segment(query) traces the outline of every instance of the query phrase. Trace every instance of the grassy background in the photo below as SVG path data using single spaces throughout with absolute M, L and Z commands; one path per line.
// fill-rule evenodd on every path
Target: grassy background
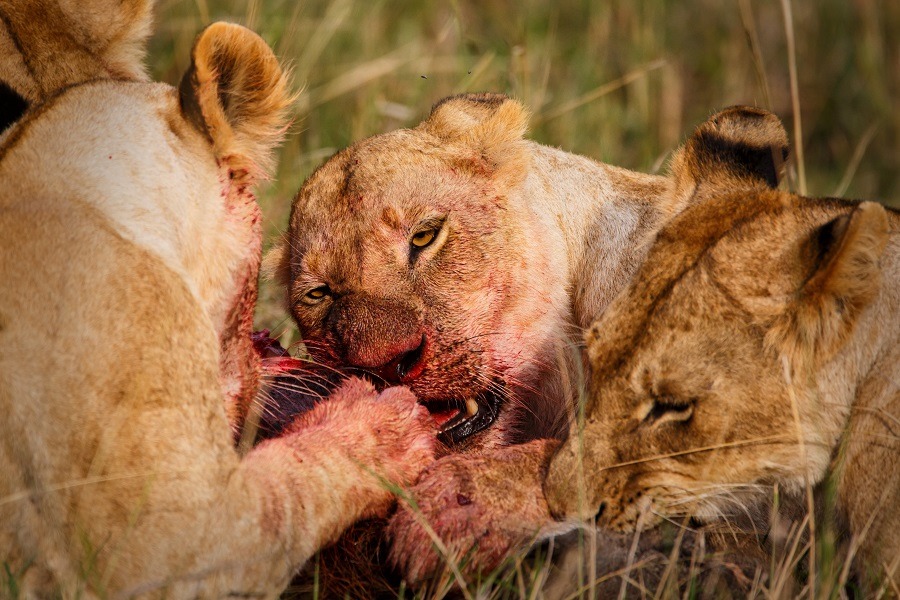
M 770 108 L 783 119 L 796 149 L 795 118 L 802 119 L 803 173 L 794 155 L 789 186 L 813 194 L 875 199 L 900 207 L 900 111 L 895 109 L 900 92 L 900 1 L 888 0 L 790 0 L 795 46 L 799 115 L 793 107 L 784 4 L 779 0 L 456 0 L 445 2 L 362 0 L 161 0 L 156 11 L 157 25 L 149 60 L 155 78 L 176 84 L 186 67 L 193 38 L 204 24 L 219 18 L 254 27 L 293 70 L 295 86 L 305 88 L 296 109 L 297 121 L 283 149 L 276 181 L 261 193 L 268 244 L 285 227 L 291 198 L 307 175 L 333 152 L 363 137 L 418 123 L 440 97 L 464 91 L 502 91 L 521 99 L 533 110 L 531 137 L 541 142 L 636 170 L 657 172 L 684 135 L 716 109 L 741 102 Z M 259 324 L 280 331 L 288 326 L 272 285 L 266 285 L 257 315 Z

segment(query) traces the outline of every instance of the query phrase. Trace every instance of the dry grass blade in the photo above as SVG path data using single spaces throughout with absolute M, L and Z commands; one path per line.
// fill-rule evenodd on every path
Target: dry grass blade
M 256 29 L 258 24 L 260 9 L 259 0 L 247 0 L 247 7 L 246 5 L 244 24 L 251 29 Z
M 312 71 L 320 61 L 326 48 L 338 30 L 346 21 L 351 14 L 352 6 L 350 0 L 338 0 L 329 6 L 320 22 L 320 26 L 316 28 L 312 36 L 303 44 L 302 51 L 295 65 L 296 76 L 302 81 L 308 80 Z M 290 36 L 291 42 L 294 43 L 295 36 Z
M 597 596 L 591 593 L 594 587 L 617 577 L 627 578 L 628 574 L 646 566 L 651 562 L 651 559 L 644 559 L 633 563 L 628 567 L 624 567 L 610 572 L 587 583 L 582 585 L 573 591 L 572 593 L 565 597 L 565 600 L 573 600 L 585 598 L 593 598 Z
M 754 16 L 750 4 L 750 0 L 739 0 L 739 4 L 742 22 L 753 57 L 753 63 L 759 85 L 763 93 L 763 104 L 766 109 L 772 110 L 771 95 L 768 79 L 766 73 L 759 40 L 759 36 L 756 28 Z
M 464 79 L 453 90 L 454 94 L 472 90 L 482 78 L 489 70 L 493 64 L 497 55 L 493 52 L 488 52 L 482 56 L 474 66 L 469 71 Z
M 617 79 L 602 85 L 557 108 L 542 114 L 536 115 L 533 120 L 534 123 L 540 123 L 558 118 L 625 86 L 644 77 L 649 73 L 667 64 L 666 59 L 657 59 L 636 70 L 632 71 Z
M 208 5 L 207 0 L 196 0 L 197 7 L 201 21 L 205 23 L 210 21 L 210 14 Z
M 815 511 L 815 500 L 813 494 L 813 483 L 810 476 L 808 459 L 798 403 L 792 377 L 791 366 L 787 356 L 782 356 L 782 369 L 791 405 L 791 410 L 797 437 L 797 441 L 801 462 L 804 468 L 804 483 L 806 491 L 810 543 L 809 548 L 809 595 L 811 600 L 816 597 L 816 551 L 815 536 L 816 532 Z
M 787 46 L 794 128 L 794 143 L 797 159 L 798 181 L 798 190 L 801 195 L 807 195 L 807 186 L 802 125 L 800 100 L 797 67 L 793 17 L 790 0 L 781 0 L 781 3 L 784 19 Z
M 318 88 L 312 89 L 305 95 L 305 101 L 301 99 L 302 110 L 306 112 L 365 85 L 372 81 L 395 71 L 403 65 L 415 60 L 421 51 L 418 43 L 414 42 L 393 51 L 386 55 L 359 65 Z
M 833 192 L 833 196 L 842 196 L 846 193 L 868 147 L 878 130 L 878 123 L 873 123 L 866 131 L 856 146 L 850 161 L 840 182 Z
M 640 521 L 644 520 L 642 515 L 639 519 L 639 523 L 635 530 L 630 548 L 629 549 L 625 568 L 626 572 L 630 571 L 635 561 L 641 530 Z M 631 579 L 623 576 L 618 596 L 618 600 L 625 600 Z

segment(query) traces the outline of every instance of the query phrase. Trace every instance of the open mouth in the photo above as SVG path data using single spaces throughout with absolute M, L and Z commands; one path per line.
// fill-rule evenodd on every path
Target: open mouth
M 492 391 L 487 391 L 472 397 L 462 400 L 455 399 L 447 400 L 425 401 L 423 403 L 432 415 L 439 430 L 439 438 L 443 443 L 451 445 L 459 444 L 471 436 L 490 427 L 494 422 L 499 414 L 501 399 Z
M 297 415 L 310 409 L 330 393 L 348 373 L 312 362 L 294 358 L 274 339 L 270 338 L 267 329 L 252 334 L 252 343 L 257 355 L 263 360 L 262 367 L 266 378 L 264 407 L 258 425 L 262 439 L 279 435 L 287 424 Z M 460 444 L 472 436 L 492 426 L 499 415 L 501 405 L 505 397 L 505 385 L 496 379 L 490 389 L 464 399 L 418 400 L 429 411 L 438 429 L 438 439 L 443 443 L 451 446 Z M 373 383 L 379 388 L 383 388 L 384 380 L 376 379 Z M 354 374 L 364 377 L 371 375 L 363 371 Z

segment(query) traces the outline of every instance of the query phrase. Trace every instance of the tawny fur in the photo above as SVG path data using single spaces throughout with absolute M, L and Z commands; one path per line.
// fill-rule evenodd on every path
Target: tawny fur
M 864 587 L 892 577 L 895 590 L 900 566 L 900 392 L 895 375 L 900 365 L 900 215 L 875 203 L 806 198 L 769 190 L 755 178 L 742 176 L 726 160 L 681 173 L 695 191 L 695 202 L 662 230 L 633 282 L 586 334 L 592 374 L 584 424 L 574 426 L 569 440 L 553 460 L 544 486 L 551 509 L 560 517 L 597 518 L 601 525 L 627 533 L 665 520 L 726 523 L 771 502 L 777 486 L 781 501 L 803 505 L 807 488 L 814 488 L 817 501 L 825 502 L 827 477 L 835 481 L 837 524 L 857 576 Z M 710 151 L 706 142 L 696 137 L 681 165 L 688 169 Z
M 283 437 L 265 442 L 240 457 L 233 438 L 257 389 L 260 362 L 249 341 L 260 255 L 259 211 L 250 187 L 263 176 L 288 103 L 283 76 L 270 50 L 258 36 L 236 25 L 214 24 L 202 32 L 192 55 L 194 77 L 185 78 L 180 89 L 136 80 L 101 78 L 82 83 L 76 74 L 11 128 L 0 148 L 0 411 L 0 558 L 24 597 L 275 597 L 309 556 L 355 520 L 383 512 L 393 498 L 379 477 L 402 484 L 410 482 L 432 458 L 433 432 L 427 414 L 408 391 L 398 387 L 378 395 L 369 384 L 350 379 L 337 391 L 333 403 L 322 404 L 291 425 Z M 52 56 L 28 56 L 27 60 L 48 66 Z

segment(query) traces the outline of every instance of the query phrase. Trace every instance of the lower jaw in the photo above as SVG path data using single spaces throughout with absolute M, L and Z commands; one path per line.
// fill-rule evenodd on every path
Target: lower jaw
M 419 400 L 431 413 L 438 432 L 438 440 L 447 447 L 458 448 L 470 445 L 495 424 L 503 401 L 499 394 L 486 391 L 464 400 Z M 364 371 L 354 373 L 322 366 L 323 363 L 303 361 L 293 358 L 264 330 L 246 337 L 254 360 L 253 376 L 259 376 L 260 358 L 268 379 L 272 379 L 281 374 L 287 378 L 294 377 L 302 381 L 304 375 L 312 375 L 312 382 L 305 382 L 304 386 L 322 384 L 316 388 L 315 401 L 324 398 L 346 376 L 353 375 L 365 377 L 370 376 Z M 303 395 L 296 391 L 284 393 L 285 398 L 274 407 L 271 423 L 267 423 L 271 435 L 275 435 L 291 419 L 293 413 L 280 410 L 301 407 L 307 409 L 316 403 L 306 397 L 295 403 L 293 396 Z M 252 401 L 252 397 L 243 398 L 248 390 L 255 394 L 256 386 L 242 388 L 236 404 L 246 409 Z M 501 390 L 506 389 L 505 385 L 498 381 L 493 387 Z M 383 388 L 384 382 L 375 380 L 376 388 Z M 246 415 L 246 410 L 240 414 L 241 422 Z M 295 382 L 291 387 L 298 388 Z

